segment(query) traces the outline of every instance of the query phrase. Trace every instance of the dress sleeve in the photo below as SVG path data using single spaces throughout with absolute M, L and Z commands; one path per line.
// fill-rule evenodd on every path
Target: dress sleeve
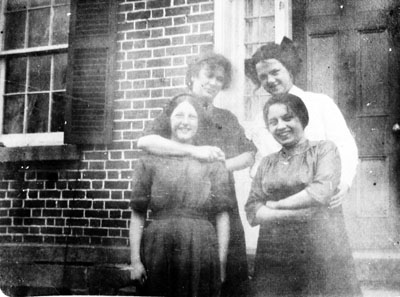
M 262 186 L 263 177 L 265 173 L 265 169 L 268 163 L 268 157 L 264 157 L 259 165 L 255 176 L 252 183 L 248 199 L 245 205 L 245 209 L 246 215 L 248 221 L 251 226 L 256 226 L 255 220 L 256 214 L 259 209 L 266 204 L 267 196 L 264 192 Z
M 151 171 L 146 164 L 145 159 L 140 159 L 136 165 L 133 172 L 131 198 L 130 205 L 132 209 L 140 213 L 145 213 L 147 209 L 150 199 L 151 195 L 151 191 L 152 181 Z
M 153 135 L 158 135 L 165 138 L 170 138 L 171 132 L 169 119 L 164 110 L 162 113 L 146 126 L 142 134 L 142 136 Z
M 340 110 L 331 98 L 325 95 L 326 100 L 321 100 L 323 113 L 323 118 L 325 126 L 326 135 L 326 139 L 334 142 L 339 150 L 342 166 L 342 172 L 341 181 L 345 183 L 350 187 L 355 176 L 358 162 L 358 151 L 356 143 Z
M 341 162 L 338 150 L 335 144 L 330 141 L 322 141 L 318 143 L 316 150 L 316 154 L 314 162 L 314 177 L 312 182 L 305 189 L 310 196 L 314 199 L 325 205 L 328 205 L 332 196 L 337 192 L 337 188 L 339 184 L 341 175 Z
M 225 167 L 222 162 L 217 162 L 212 165 L 214 165 L 210 175 L 211 187 L 211 196 L 215 213 L 218 213 L 223 211 L 227 211 L 231 210 L 234 206 L 234 202 L 230 196 L 229 173 Z

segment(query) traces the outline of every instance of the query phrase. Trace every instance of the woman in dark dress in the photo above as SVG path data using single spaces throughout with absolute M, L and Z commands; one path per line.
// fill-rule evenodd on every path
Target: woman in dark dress
M 229 218 L 228 211 L 232 206 L 228 185 L 228 174 L 222 162 L 203 162 L 188 156 L 164 156 L 146 155 L 140 159 L 134 171 L 131 202 L 132 214 L 130 229 L 131 257 L 131 278 L 144 284 L 144 294 L 155 296 L 187 296 L 198 297 L 219 296 L 221 282 L 225 277 L 226 260 L 229 237 Z M 184 144 L 193 144 L 194 137 L 198 129 L 199 118 L 202 110 L 197 108 L 192 96 L 184 94 L 174 98 L 165 110 L 170 119 L 171 140 Z M 145 215 L 150 212 L 150 222 L 143 230 Z M 215 221 L 216 228 L 212 225 Z
M 152 124 L 145 130 L 145 135 L 138 140 L 138 147 L 155 154 L 164 155 L 187 156 L 206 161 L 224 160 L 229 173 L 230 197 L 235 206 L 229 214 L 230 220 L 230 237 L 227 264 L 227 273 L 221 295 L 230 297 L 239 296 L 246 296 L 248 292 L 248 272 L 245 240 L 243 226 L 239 214 L 233 175 L 233 171 L 239 170 L 249 167 L 253 164 L 256 149 L 253 143 L 246 138 L 245 134 L 236 117 L 230 111 L 213 106 L 213 100 L 220 91 L 229 87 L 231 80 L 231 64 L 226 58 L 218 54 L 208 53 L 200 57 L 190 64 L 187 73 L 187 84 L 191 91 L 198 99 L 199 104 L 203 106 L 206 116 L 206 125 L 196 136 L 197 146 L 178 143 L 171 141 L 168 137 L 169 129 L 168 118 L 164 112 L 154 120 Z
M 303 132 L 309 121 L 307 109 L 301 99 L 295 95 L 287 94 L 270 99 L 264 107 L 264 119 L 267 127 L 276 140 L 283 146 L 279 152 L 264 157 L 258 169 L 245 207 L 249 223 L 254 226 L 260 224 L 260 231 L 256 254 L 253 290 L 255 296 L 331 296 L 339 297 L 362 296 L 355 274 L 354 264 L 348 240 L 341 206 L 332 209 L 328 207 L 331 197 L 337 193 L 341 174 L 341 162 L 337 148 L 332 141 L 308 141 Z

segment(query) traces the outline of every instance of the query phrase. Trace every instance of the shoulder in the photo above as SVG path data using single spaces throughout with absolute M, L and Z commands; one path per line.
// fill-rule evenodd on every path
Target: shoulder
M 314 150 L 318 152 L 324 152 L 335 151 L 337 150 L 337 146 L 336 145 L 333 141 L 329 140 L 322 140 L 318 141 L 310 141 L 310 147 Z
M 214 107 L 214 116 L 218 118 L 222 118 L 223 120 L 230 121 L 238 122 L 238 120 L 236 116 L 230 111 L 229 110 L 216 107 Z

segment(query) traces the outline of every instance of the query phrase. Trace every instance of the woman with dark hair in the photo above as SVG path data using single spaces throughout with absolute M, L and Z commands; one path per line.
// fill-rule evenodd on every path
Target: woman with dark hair
M 226 262 L 229 237 L 229 217 L 228 212 L 233 206 L 228 187 L 228 173 L 222 162 L 201 162 L 195 158 L 184 156 L 165 156 L 145 155 L 138 162 L 133 175 L 131 204 L 132 212 L 130 228 L 131 260 L 131 278 L 145 285 L 143 294 L 154 296 L 166 296 L 171 297 L 180 296 L 200 297 L 219 296 L 221 282 L 225 277 Z M 198 106 L 192 95 L 184 94 L 173 98 L 164 111 L 170 120 L 170 139 L 178 143 L 191 145 L 195 144 L 194 138 L 202 123 L 202 108 Z M 149 224 L 144 228 L 146 214 L 149 215 Z
M 229 172 L 230 198 L 235 205 L 229 214 L 230 220 L 230 237 L 227 261 L 227 272 L 222 291 L 222 296 L 246 296 L 248 289 L 248 272 L 245 240 L 243 226 L 239 215 L 238 204 L 236 197 L 233 171 L 239 170 L 252 166 L 256 149 L 253 143 L 246 138 L 244 131 L 237 119 L 230 111 L 213 106 L 213 101 L 219 92 L 229 87 L 231 80 L 231 63 L 224 56 L 213 53 L 207 53 L 200 56 L 189 65 L 187 73 L 187 84 L 191 93 L 196 96 L 199 104 L 203 107 L 206 118 L 206 123 L 204 127 L 196 136 L 196 145 L 178 143 L 168 138 L 168 118 L 164 112 L 158 117 L 153 122 L 145 131 L 145 135 L 138 140 L 138 147 L 155 154 L 164 155 L 187 156 L 206 161 L 224 160 L 226 168 Z
M 260 225 L 260 232 L 257 247 L 253 284 L 254 296 L 286 296 L 318 296 L 347 297 L 362 296 L 355 274 L 355 269 L 347 236 L 341 207 L 329 208 L 330 198 L 337 193 L 341 174 L 341 162 L 337 148 L 332 141 L 309 141 L 305 136 L 305 130 L 310 120 L 306 106 L 300 98 L 291 94 L 271 98 L 265 105 L 263 112 L 266 126 L 275 139 L 283 147 L 280 151 L 264 157 L 257 170 L 245 208 L 250 226 Z
M 289 93 L 301 98 L 307 108 L 310 115 L 310 122 L 305 131 L 307 138 L 311 140 L 330 140 L 334 142 L 339 150 L 342 162 L 342 171 L 341 180 L 338 193 L 332 197 L 331 206 L 334 207 L 340 205 L 345 195 L 348 191 L 355 175 L 358 161 L 358 152 L 356 144 L 341 112 L 337 106 L 331 98 L 323 94 L 319 94 L 310 92 L 306 92 L 294 85 L 294 78 L 300 72 L 301 62 L 297 49 L 291 40 L 285 37 L 280 45 L 271 42 L 262 46 L 253 54 L 252 58 L 245 61 L 245 68 L 246 76 L 250 78 L 257 88 L 262 87 L 272 95 L 280 95 Z M 265 147 L 259 148 L 259 152 L 264 156 L 277 151 L 281 146 L 271 138 Z M 255 131 L 253 139 L 260 138 L 261 131 Z M 265 139 L 265 134 L 261 137 Z

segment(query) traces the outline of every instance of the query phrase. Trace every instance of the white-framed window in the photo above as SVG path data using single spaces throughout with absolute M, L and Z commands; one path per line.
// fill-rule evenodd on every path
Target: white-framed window
M 291 0 L 245 0 L 241 1 L 229 0 L 220 0 L 215 2 L 215 49 L 231 60 L 234 70 L 234 76 L 231 90 L 222 94 L 218 99 L 217 104 L 234 112 L 242 122 L 252 121 L 268 97 L 268 94 L 261 89 L 254 93 L 254 87 L 250 80 L 246 79 L 244 73 L 244 60 L 251 57 L 258 47 L 268 42 L 273 42 L 280 43 L 284 36 L 292 38 L 292 7 Z
M 1 45 L 0 50 L 0 140 L 6 147 L 19 146 L 50 145 L 63 144 L 64 115 L 66 100 L 65 96 L 70 5 L 70 0 L 4 0 L 0 8 L 1 19 L 0 28 L 3 33 L 0 38 Z

